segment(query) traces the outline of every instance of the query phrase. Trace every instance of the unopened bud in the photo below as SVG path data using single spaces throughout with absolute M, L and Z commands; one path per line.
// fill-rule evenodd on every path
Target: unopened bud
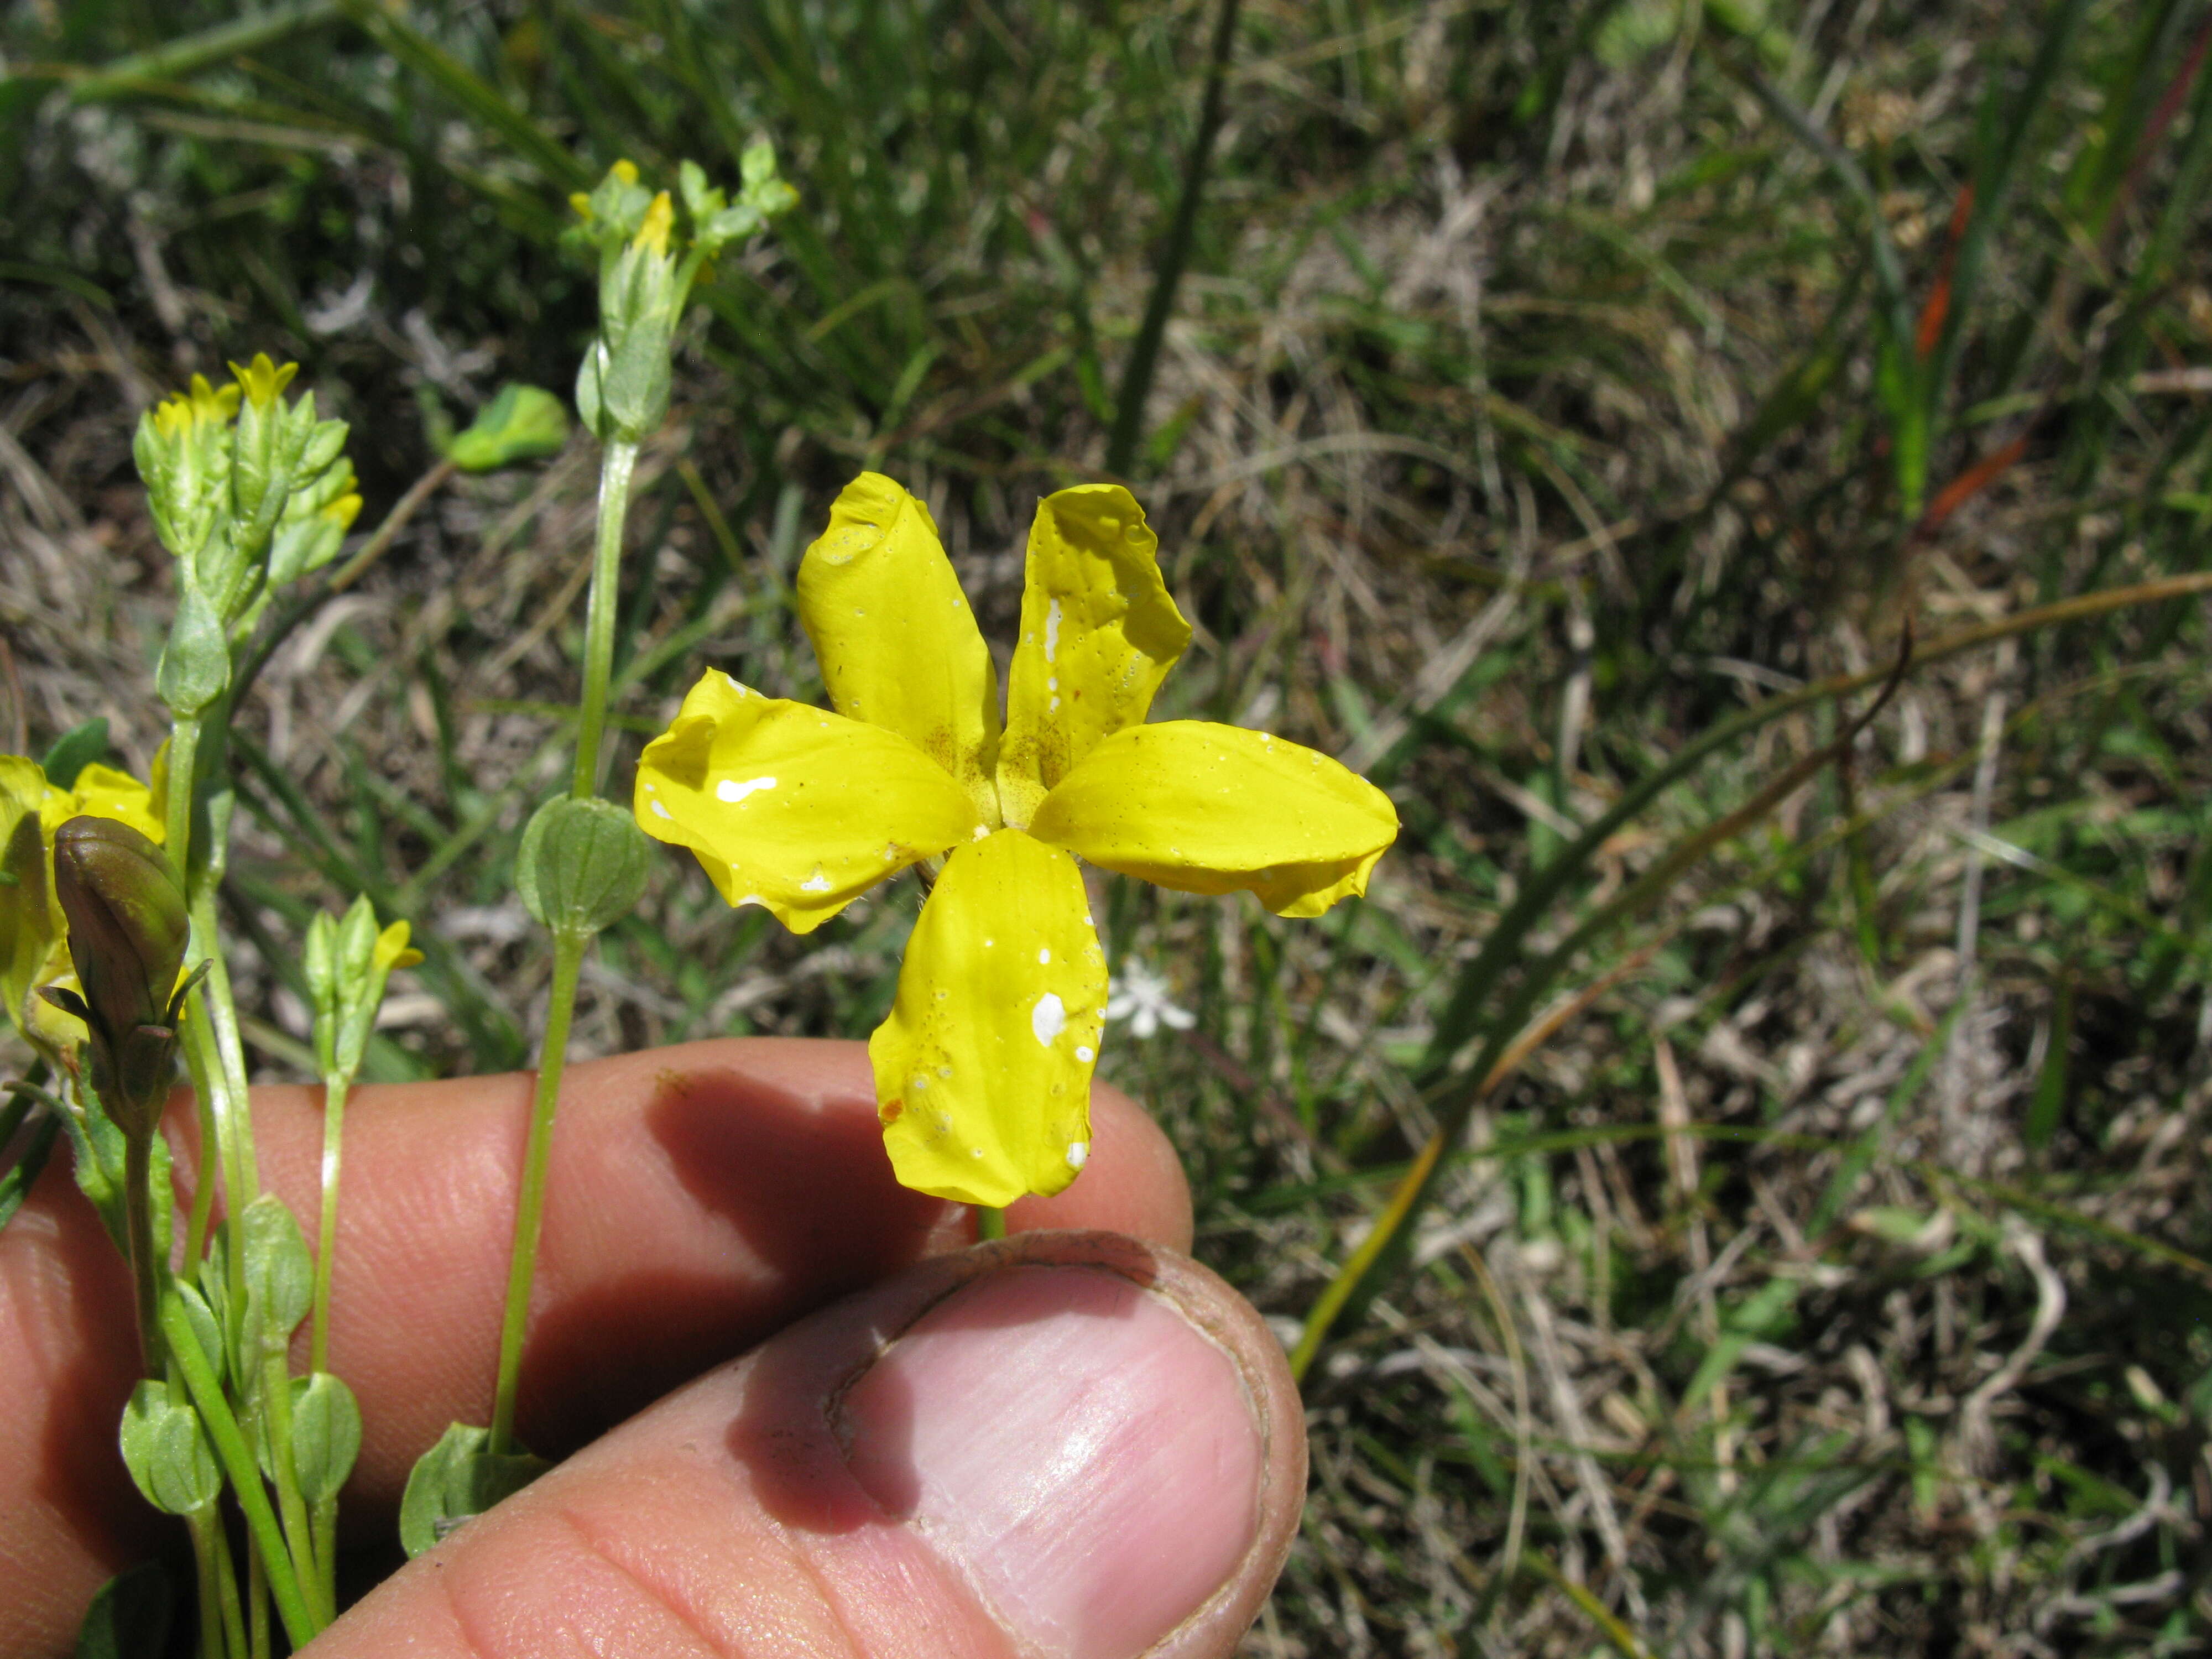
M 55 833 L 53 858 L 54 890 L 68 921 L 70 952 L 84 994 L 76 1012 L 89 1027 L 94 1085 L 105 1106 L 127 1135 L 149 1132 L 167 1092 L 174 1042 L 175 989 L 190 934 L 185 893 L 163 850 L 141 833 L 113 819 L 82 816 L 68 820 Z

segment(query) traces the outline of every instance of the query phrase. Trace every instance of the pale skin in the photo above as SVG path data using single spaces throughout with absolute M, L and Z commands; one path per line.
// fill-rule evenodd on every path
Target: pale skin
M 1015 1206 L 1005 1243 L 973 1249 L 970 1212 L 896 1188 L 884 1166 L 865 1054 L 858 1044 L 732 1040 L 573 1066 L 565 1080 L 521 1401 L 521 1437 L 564 1467 L 378 1587 L 312 1646 L 318 1656 L 526 1659 L 556 1656 L 1127 1659 L 1230 1655 L 1279 1569 L 1304 1495 L 1304 1422 L 1278 1345 L 1245 1302 L 1188 1258 L 1190 1199 L 1170 1147 L 1140 1108 L 1101 1085 L 1089 1166 L 1066 1194 Z M 343 1509 L 349 1537 L 380 1547 L 411 1460 L 451 1420 L 486 1421 L 530 1080 L 520 1074 L 356 1091 L 349 1108 L 331 1364 L 359 1394 L 368 1436 Z M 182 1544 L 181 1528 L 145 1509 L 119 1463 L 114 1425 L 137 1370 L 129 1274 L 57 1158 L 0 1241 L 0 1659 L 65 1655 L 93 1589 L 125 1565 Z M 265 1182 L 311 1224 L 321 1127 L 317 1091 L 267 1088 L 254 1105 Z M 170 1115 L 180 1165 L 191 1164 L 190 1111 Z

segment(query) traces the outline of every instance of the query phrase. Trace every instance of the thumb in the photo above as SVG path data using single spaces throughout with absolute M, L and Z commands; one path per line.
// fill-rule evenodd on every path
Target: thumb
M 1303 1418 L 1279 1347 L 1249 1304 L 1207 1271 L 1173 1252 L 1110 1234 L 1043 1232 L 938 1259 L 803 1322 L 639 1415 L 400 1571 L 312 1645 L 316 1659 L 408 1654 L 418 1659 L 511 1659 L 590 1651 L 638 1659 L 741 1654 L 747 1659 L 1132 1658 L 1229 1656 L 1272 1585 L 1297 1524 L 1306 1475 Z

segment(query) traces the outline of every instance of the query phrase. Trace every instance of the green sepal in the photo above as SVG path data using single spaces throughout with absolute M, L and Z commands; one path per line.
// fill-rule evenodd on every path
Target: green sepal
M 74 1650 L 74 1659 L 145 1659 L 167 1651 L 173 1607 L 172 1588 L 164 1565 L 158 1562 L 146 1562 L 112 1578 L 94 1593 L 81 1625 Z
M 356 1399 L 342 1379 L 326 1371 L 294 1379 L 291 1417 L 294 1471 L 304 1501 L 312 1507 L 337 1495 L 357 1460 L 362 1437 L 362 1418 Z
M 569 424 L 566 408 L 553 392 L 532 386 L 511 383 L 504 386 L 480 412 L 471 426 L 453 438 L 445 449 L 447 459 L 464 472 L 483 473 L 556 453 L 567 441 Z
M 632 909 L 642 893 L 651 866 L 651 845 L 629 811 L 602 799 L 556 798 L 538 809 L 526 829 L 518 854 L 515 885 L 527 910 L 553 933 L 586 937 L 595 934 Z
M 223 1483 L 222 1470 L 189 1398 L 161 1379 L 148 1379 L 139 1382 L 124 1412 L 118 1437 L 124 1461 L 140 1492 L 155 1508 L 170 1515 L 187 1516 L 204 1509 L 220 1495 Z
M 400 1514 L 400 1540 L 410 1558 L 425 1553 L 461 1524 L 527 1486 L 553 1465 L 524 1450 L 505 1455 L 489 1452 L 490 1430 L 454 1423 L 415 1464 L 405 1487 Z

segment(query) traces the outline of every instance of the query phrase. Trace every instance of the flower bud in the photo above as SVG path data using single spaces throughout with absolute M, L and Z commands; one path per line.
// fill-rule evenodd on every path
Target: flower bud
M 53 888 L 68 921 L 70 952 L 84 993 L 79 1006 L 71 1008 L 89 1027 L 94 1089 L 126 1136 L 150 1132 L 166 1095 L 174 1042 L 175 988 L 190 935 L 185 894 L 165 854 L 143 834 L 113 819 L 82 816 L 68 820 L 54 833 Z

